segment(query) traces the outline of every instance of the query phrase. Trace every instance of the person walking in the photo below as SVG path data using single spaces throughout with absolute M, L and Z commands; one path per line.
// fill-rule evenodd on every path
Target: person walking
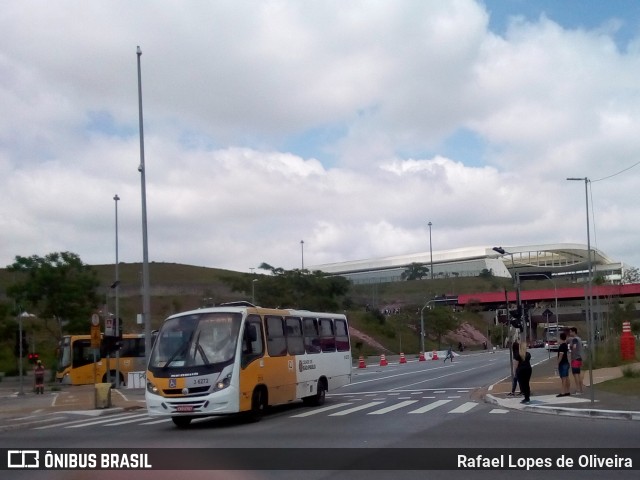
M 519 386 L 524 398 L 520 403 L 526 404 L 530 403 L 530 380 L 532 373 L 532 367 L 530 363 L 531 355 L 526 349 L 526 345 L 522 345 L 521 351 L 519 352 L 520 360 L 517 370 L 517 375 Z
M 44 381 L 45 369 L 42 364 L 41 360 L 37 360 L 36 366 L 34 368 L 34 376 L 35 394 L 44 394 Z
M 583 395 L 583 378 L 581 369 L 582 365 L 582 355 L 583 347 L 581 338 L 578 335 L 578 331 L 576 327 L 571 327 L 569 331 L 570 339 L 570 346 L 571 360 L 570 365 L 576 387 L 575 395 Z
M 443 363 L 446 363 L 446 360 L 449 359 L 452 364 L 454 358 L 451 345 L 449 347 L 445 357 Z
M 515 391 L 518 384 L 518 367 L 521 359 L 520 356 L 520 351 L 519 344 L 518 340 L 515 340 L 512 345 L 512 353 L 513 359 L 516 363 L 516 367 L 512 381 L 512 385 L 511 392 L 506 396 L 515 397 L 516 395 Z
M 567 336 L 565 332 L 561 332 L 560 335 L 560 342 L 557 355 L 558 361 L 558 371 L 561 382 L 561 392 L 556 396 L 559 397 L 570 396 L 569 367 L 570 367 L 568 355 L 568 346 L 566 342 Z

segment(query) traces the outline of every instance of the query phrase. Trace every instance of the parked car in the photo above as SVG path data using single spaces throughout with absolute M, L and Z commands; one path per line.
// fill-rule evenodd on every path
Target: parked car
M 529 348 L 544 348 L 545 346 L 544 341 L 542 340 L 535 340 L 529 344 Z

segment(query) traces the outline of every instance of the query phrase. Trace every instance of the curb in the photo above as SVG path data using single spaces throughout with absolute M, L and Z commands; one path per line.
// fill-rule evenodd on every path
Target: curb
M 516 407 L 505 405 L 501 399 L 491 394 L 485 394 L 484 399 L 487 403 L 498 405 L 503 408 L 514 410 L 519 410 L 544 414 L 552 414 L 564 416 L 612 419 L 640 421 L 640 412 L 636 411 L 604 410 L 600 409 L 584 408 L 562 407 L 550 405 L 523 405 Z

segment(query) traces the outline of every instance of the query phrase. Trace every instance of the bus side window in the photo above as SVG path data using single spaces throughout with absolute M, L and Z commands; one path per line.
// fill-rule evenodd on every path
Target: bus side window
M 336 346 L 338 351 L 349 351 L 350 349 L 348 332 L 348 328 L 345 320 L 341 319 L 335 319 L 336 341 Z
M 318 328 L 317 319 L 313 318 L 303 318 L 304 345 L 307 353 L 318 353 L 321 351 L 319 335 Z
M 242 340 L 242 348 L 241 367 L 244 368 L 254 360 L 263 356 L 263 345 L 261 327 L 261 323 L 253 321 L 245 323 L 245 328 Z
M 304 354 L 305 352 L 300 319 L 295 317 L 287 317 L 285 321 L 286 325 L 286 341 L 289 354 L 296 355 Z
M 266 319 L 267 349 L 269 356 L 284 356 L 286 353 L 286 340 L 284 332 L 282 317 L 276 316 L 268 316 Z
M 324 319 L 320 319 L 320 336 L 321 348 L 323 352 L 332 352 L 336 350 L 334 331 L 333 321 L 330 319 Z

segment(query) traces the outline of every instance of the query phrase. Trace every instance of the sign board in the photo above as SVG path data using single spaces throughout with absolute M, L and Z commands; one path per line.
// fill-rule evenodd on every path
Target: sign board
M 105 319 L 105 336 L 116 336 L 115 325 L 114 319 L 109 317 Z
M 93 325 L 92 323 L 91 330 L 91 348 L 98 349 L 100 348 L 101 337 L 100 326 L 98 325 Z

